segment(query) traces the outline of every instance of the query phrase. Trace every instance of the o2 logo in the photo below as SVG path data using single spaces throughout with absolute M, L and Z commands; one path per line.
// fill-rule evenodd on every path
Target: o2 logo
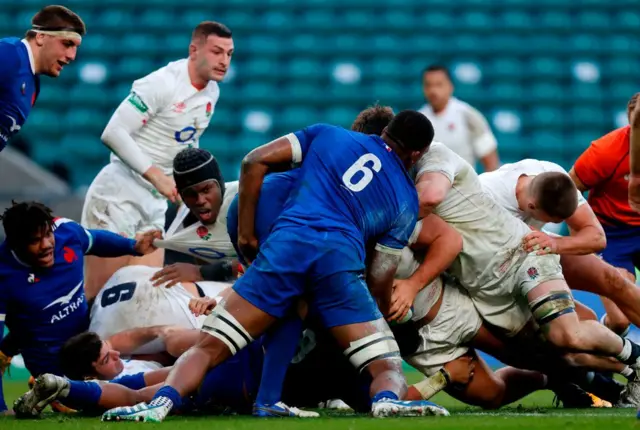
M 194 248 L 189 248 L 189 252 L 193 254 L 202 258 L 209 259 L 218 259 L 225 258 L 225 254 L 221 253 L 210 248 L 204 247 L 198 247 Z
M 187 126 L 180 130 L 175 132 L 174 137 L 177 142 L 181 144 L 187 144 L 192 143 L 196 140 L 194 138 L 197 131 L 195 127 L 191 126 Z

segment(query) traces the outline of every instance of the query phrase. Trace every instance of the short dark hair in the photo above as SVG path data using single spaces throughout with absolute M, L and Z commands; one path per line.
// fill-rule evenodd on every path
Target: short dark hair
M 84 332 L 69 339 L 63 346 L 59 355 L 61 369 L 65 376 L 73 380 L 81 380 L 97 376 L 93 363 L 99 359 L 102 346 L 102 341 L 99 335 L 94 332 Z
M 360 112 L 351 126 L 351 130 L 371 135 L 371 134 L 380 136 L 385 127 L 387 127 L 394 116 L 393 108 L 386 106 L 382 106 L 377 104 Z
M 54 218 L 51 209 L 41 203 L 33 201 L 18 203 L 12 200 L 12 206 L 6 209 L 0 218 L 3 224 L 8 245 L 13 249 L 25 249 L 31 238 L 43 229 L 53 229 Z
M 452 78 L 448 68 L 445 66 L 441 64 L 431 64 L 424 69 L 422 74 L 423 78 L 425 74 L 433 72 L 440 72 L 444 73 L 449 80 L 452 81 Z
M 43 30 L 61 30 L 63 29 L 76 32 L 81 36 L 86 35 L 86 26 L 82 19 L 75 13 L 66 7 L 58 5 L 50 5 L 43 8 L 33 16 L 31 23 L 33 28 L 37 28 Z M 37 33 L 32 30 L 27 30 L 25 38 L 30 39 L 35 37 Z
M 407 151 L 422 151 L 428 148 L 432 142 L 434 137 L 434 131 L 432 123 L 426 116 L 419 112 L 414 110 L 404 110 L 397 114 L 390 122 L 385 132 L 388 137 L 390 138 L 402 148 Z
M 538 208 L 551 217 L 564 220 L 573 215 L 578 205 L 577 189 L 573 181 L 567 174 L 560 172 L 545 172 L 535 176 L 531 182 L 532 194 Z
M 195 28 L 192 33 L 192 39 L 198 39 L 202 38 L 206 39 L 208 36 L 213 35 L 224 38 L 231 38 L 232 34 L 231 30 L 226 26 L 224 24 L 212 21 L 204 21 L 199 24 Z

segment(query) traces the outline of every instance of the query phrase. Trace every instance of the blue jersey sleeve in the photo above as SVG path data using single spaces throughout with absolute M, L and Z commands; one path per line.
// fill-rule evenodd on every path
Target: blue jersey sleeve
M 55 220 L 55 224 L 57 228 L 63 228 L 71 230 L 74 234 L 74 237 L 80 242 L 82 250 L 86 254 L 92 248 L 93 242 L 93 238 L 89 231 L 87 230 L 79 224 L 71 220 L 64 218 L 59 218 Z
M 93 255 L 106 258 L 117 257 L 128 255 L 138 256 L 139 254 L 134 249 L 136 241 L 105 230 L 86 229 L 77 223 L 66 219 L 59 219 L 55 222 L 61 227 L 70 229 L 75 233 L 75 237 L 80 241 L 83 251 L 85 255 Z
M 319 123 L 321 124 L 315 124 L 298 131 L 287 136 L 292 146 L 292 162 L 294 166 L 298 166 L 306 156 L 313 140 L 322 132 L 335 127 L 335 126 Z
M 400 254 L 403 248 L 408 245 L 411 236 L 414 230 L 417 220 L 417 211 L 407 207 L 400 214 L 397 218 L 391 229 L 377 242 L 376 247 L 377 251 L 385 252 L 395 254 Z
M 2 61 L 0 61 L 0 80 L 4 80 L 8 78 L 12 73 L 16 73 L 16 70 L 18 70 L 20 64 L 20 60 L 16 49 L 14 45 L 9 43 L 0 43 L 0 58 L 2 58 Z

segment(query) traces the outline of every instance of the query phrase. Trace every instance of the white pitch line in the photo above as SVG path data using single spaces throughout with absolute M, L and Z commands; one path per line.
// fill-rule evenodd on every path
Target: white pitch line
M 571 417 L 605 417 L 609 418 L 614 417 L 632 417 L 637 413 L 634 411 L 629 411 L 629 413 L 619 412 L 618 413 L 610 412 L 597 413 L 591 412 L 548 412 L 544 413 L 534 412 L 521 412 L 523 413 L 515 412 L 452 412 L 451 417 L 460 416 L 493 416 L 498 417 L 502 416 L 515 417 L 564 417 L 562 416 Z

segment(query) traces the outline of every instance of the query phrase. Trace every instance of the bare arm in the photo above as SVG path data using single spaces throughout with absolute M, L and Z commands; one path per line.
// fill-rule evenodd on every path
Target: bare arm
M 371 260 L 367 268 L 367 274 L 366 278 L 367 284 L 372 295 L 376 300 L 383 315 L 387 315 L 390 309 L 394 278 L 397 270 L 400 259 L 400 253 L 389 253 L 375 249 L 373 253 Z
M 293 148 L 289 137 L 285 136 L 252 150 L 242 161 L 239 183 L 238 220 L 238 245 L 243 253 L 247 252 L 251 255 L 245 255 L 249 262 L 255 258 L 254 254 L 257 249 L 257 241 L 255 237 L 255 214 L 262 184 L 267 173 L 275 171 L 284 171 L 290 169 L 294 159 Z
M 640 212 L 640 103 L 636 103 L 635 107 L 631 114 L 630 119 L 631 128 L 630 135 L 630 172 L 628 196 L 631 208 L 637 212 Z
M 576 186 L 579 191 L 584 192 L 588 190 L 588 188 L 578 177 L 575 172 L 573 166 L 569 172 L 569 175 L 575 184 Z
M 452 184 L 448 177 L 441 173 L 435 172 L 427 172 L 420 175 L 416 184 L 420 207 L 420 217 L 425 217 L 433 211 L 437 205 L 441 203 L 445 198 L 452 186 Z
M 111 344 L 112 348 L 124 355 L 131 355 L 135 350 L 148 343 L 162 336 L 165 331 L 169 326 L 154 326 L 150 327 L 138 328 L 123 331 L 111 336 L 107 341 Z
M 463 243 L 461 235 L 452 227 L 436 215 L 431 214 L 422 220 L 422 228 L 415 243 L 410 247 L 413 249 L 427 248 L 427 251 L 423 261 L 414 274 L 406 280 L 416 287 L 416 293 L 432 282 L 443 272 L 450 266 L 462 249 Z
M 606 239 L 604 231 L 601 225 L 590 206 L 587 204 L 582 204 L 566 222 L 571 232 L 571 236 L 559 238 L 557 240 L 557 254 L 581 255 L 585 255 L 598 252 L 606 247 Z
M 485 172 L 490 172 L 499 169 L 499 159 L 498 155 L 497 150 L 482 157 L 480 160 Z

